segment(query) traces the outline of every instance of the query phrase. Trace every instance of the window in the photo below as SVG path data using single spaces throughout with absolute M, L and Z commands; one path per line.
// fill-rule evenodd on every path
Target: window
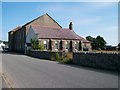
M 55 43 L 55 49 L 59 49 L 58 42 L 57 40 Z
M 65 46 L 66 44 L 65 48 L 66 47 L 65 49 L 69 49 L 69 40 L 68 42 L 67 40 Z
M 75 49 L 78 49 L 77 40 L 75 43 Z
M 84 43 L 83 51 L 88 51 L 88 48 L 86 43 Z
M 47 41 L 45 39 L 44 44 L 44 49 L 47 50 Z

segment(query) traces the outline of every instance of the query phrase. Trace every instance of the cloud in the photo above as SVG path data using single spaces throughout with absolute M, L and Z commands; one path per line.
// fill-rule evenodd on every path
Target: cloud
M 112 6 L 113 5 L 118 4 L 114 2 L 99 2 L 101 3 L 96 2 L 95 3 L 91 3 L 89 4 L 91 8 L 97 10 L 95 9 L 100 9 L 107 8 L 108 6 L 108 8 Z
M 102 9 L 102 11 L 106 9 L 108 9 L 114 6 L 116 6 L 117 9 L 118 5 L 117 7 L 118 3 L 114 2 L 85 2 L 84 4 L 80 9 L 81 12 L 85 14 L 88 14 L 93 13 L 97 11 L 101 11 Z

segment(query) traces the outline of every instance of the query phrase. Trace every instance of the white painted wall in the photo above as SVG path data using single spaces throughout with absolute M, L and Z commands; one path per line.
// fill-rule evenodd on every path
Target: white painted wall
M 3 49 L 2 46 L 5 47 L 5 45 L 2 41 L 0 44 L 0 51 L 4 50 Z
M 32 28 L 30 27 L 27 34 L 26 39 L 26 43 L 30 43 L 31 39 L 35 39 L 33 38 L 38 39 L 37 35 L 36 34 Z

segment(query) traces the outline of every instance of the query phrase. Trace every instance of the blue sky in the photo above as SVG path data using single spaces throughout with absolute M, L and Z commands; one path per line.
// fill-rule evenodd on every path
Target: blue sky
M 110 45 L 117 45 L 118 41 L 118 3 L 116 2 L 106 2 L 100 3 L 96 2 L 74 2 L 76 3 L 70 2 L 55 2 L 57 3 L 51 2 L 28 2 L 12 2 L 3 2 L 2 5 L 2 38 L 3 40 L 7 40 L 7 32 L 19 25 L 23 25 L 29 21 L 30 21 L 35 18 L 46 13 L 47 13 L 52 17 L 64 28 L 68 28 L 68 24 L 72 21 L 73 22 L 74 30 L 78 35 L 85 37 L 89 35 L 95 37 L 99 35 L 103 37 L 107 42 Z
M 0 41 L 2 37 L 2 8 L 0 8 Z M 2 7 L 2 3 L 0 1 L 0 7 Z

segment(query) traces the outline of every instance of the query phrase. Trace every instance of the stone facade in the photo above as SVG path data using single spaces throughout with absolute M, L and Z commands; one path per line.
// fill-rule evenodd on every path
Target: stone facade
M 31 24 L 32 25 L 38 25 L 47 26 L 61 28 L 61 26 L 56 22 L 55 21 L 55 20 L 51 18 L 48 14 L 44 14 L 46 15 L 43 15 L 27 23 L 21 27 L 20 26 L 16 28 L 9 32 L 8 31 L 9 49 L 11 51 L 15 51 L 19 52 L 24 53 L 25 47 L 25 43 L 28 30 Z
M 44 46 L 45 50 L 60 51 L 73 52 L 82 51 L 86 51 L 84 50 L 88 51 L 91 51 L 91 47 L 90 44 L 86 43 L 83 43 L 79 40 L 67 40 L 53 39 L 39 39 L 39 40 Z
M 31 41 L 30 43 L 31 39 L 34 39 L 39 40 L 42 45 L 44 45 L 45 51 L 47 50 L 56 51 L 64 51 L 69 52 L 84 51 L 91 51 L 91 46 L 90 42 L 82 40 L 80 39 L 82 38 L 77 37 L 76 39 L 77 34 L 76 34 L 72 31 L 69 29 L 65 32 L 62 32 L 62 34 L 65 33 L 63 34 L 67 33 L 66 34 L 74 35 L 74 37 L 73 35 L 71 39 L 71 36 L 61 35 L 60 33 L 61 33 L 60 31 L 65 29 L 58 29 L 58 28 L 56 29 L 52 28 L 50 29 L 45 27 L 45 28 L 42 27 L 41 29 L 41 26 L 37 26 L 37 28 L 36 27 L 35 25 L 35 28 L 32 27 L 34 26 L 31 26 L 28 31 L 28 33 L 26 37 L 26 42 L 27 46 L 29 44 L 30 46 Z M 38 29 L 37 31 L 33 29 L 37 29 Z M 56 34 L 55 35 L 55 36 L 52 35 Z M 55 33 L 58 32 L 59 32 L 59 33 Z M 44 34 L 47 33 L 49 34 Z M 48 35 L 50 36 L 47 36 Z
M 27 44 L 26 40 L 26 36 L 27 37 L 30 26 L 39 25 L 41 26 L 52 27 L 60 29 L 62 28 L 58 23 L 47 14 L 45 14 L 31 21 L 20 27 L 18 27 L 14 29 L 8 33 L 9 37 L 8 35 L 9 39 L 9 50 L 11 51 L 15 51 L 24 53 L 26 48 L 26 42 Z M 46 39 L 47 41 L 46 40 L 47 45 L 48 45 L 46 50 L 48 50 L 48 46 L 50 50 L 50 45 L 47 43 L 50 43 L 50 39 L 51 41 L 52 46 L 51 44 L 51 50 L 57 50 L 54 46 L 55 46 L 55 42 L 57 45 L 56 41 L 57 41 L 59 46 L 61 42 L 62 43 L 62 47 L 58 47 L 58 50 L 62 50 L 60 49 L 65 50 L 66 50 L 64 46 L 65 46 L 65 43 L 70 42 L 68 43 L 72 42 L 71 45 L 71 49 L 68 51 L 73 51 L 74 49 L 74 42 L 72 40 L 66 39 L 62 39 L 62 36 L 61 39 L 55 39 L 51 38 L 51 39 L 44 38 L 43 40 L 43 38 L 41 39 L 44 43 Z M 87 43 L 87 46 L 90 46 L 87 48 L 89 48 L 88 50 L 92 49 L 91 48 L 90 43 L 91 42 Z M 82 40 L 78 40 L 78 44 L 80 41 Z M 83 44 L 81 44 L 82 46 L 83 48 Z M 73 27 L 70 28 L 73 29 Z M 71 25 L 72 27 L 72 22 Z M 84 41 L 83 43 L 85 43 Z M 83 50 L 82 48 L 81 50 Z

